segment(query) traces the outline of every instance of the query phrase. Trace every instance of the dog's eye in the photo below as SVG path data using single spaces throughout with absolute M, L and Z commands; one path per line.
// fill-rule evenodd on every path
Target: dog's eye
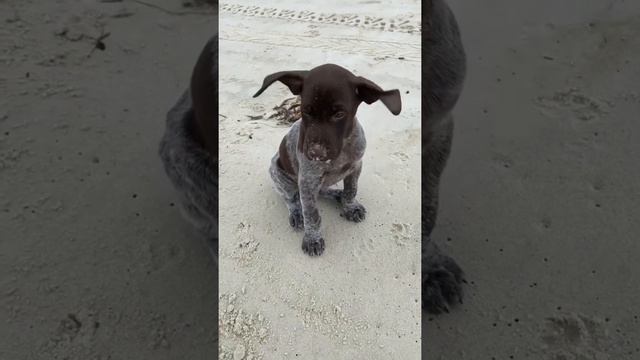
M 333 117 L 336 120 L 342 120 L 346 116 L 345 112 L 341 111 L 335 113 Z

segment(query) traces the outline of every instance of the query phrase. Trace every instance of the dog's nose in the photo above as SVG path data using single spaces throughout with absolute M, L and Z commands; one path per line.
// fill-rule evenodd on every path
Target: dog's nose
M 308 151 L 310 159 L 313 160 L 323 161 L 327 159 L 327 151 L 326 147 L 321 144 L 317 143 L 312 143 L 311 145 L 310 143 L 309 151 Z

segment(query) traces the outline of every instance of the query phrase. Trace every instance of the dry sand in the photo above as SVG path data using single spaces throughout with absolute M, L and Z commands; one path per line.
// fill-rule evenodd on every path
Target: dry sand
M 269 7 L 281 10 L 291 9 L 296 22 L 281 18 L 268 11 L 250 9 L 259 2 L 240 1 L 222 8 L 220 19 L 220 154 L 220 320 L 221 359 L 234 359 L 241 354 L 266 359 L 417 359 L 420 348 L 420 62 L 419 1 L 403 1 L 390 12 L 376 2 L 361 2 L 357 7 L 362 16 L 353 18 L 347 15 L 356 10 L 338 1 L 323 2 L 322 6 L 285 0 L 269 2 Z M 386 89 L 400 88 L 403 100 L 403 112 L 396 118 L 380 103 L 360 106 L 358 115 L 367 137 L 368 146 L 360 179 L 358 198 L 368 210 L 367 220 L 356 225 L 339 217 L 339 209 L 333 203 L 321 202 L 322 228 L 327 249 L 320 258 L 311 258 L 301 251 L 302 234 L 290 228 L 285 203 L 272 187 L 268 171 L 271 160 L 288 128 L 268 118 L 274 106 L 292 96 L 285 86 L 277 82 L 256 100 L 251 98 L 268 74 L 284 70 L 308 69 L 326 63 L 336 63 L 370 79 Z M 364 15 L 380 17 L 382 21 L 364 19 Z M 399 28 L 395 31 L 389 28 L 392 20 Z
M 638 300 L 640 285 L 640 241 L 640 140 L 640 96 L 640 3 L 636 1 L 559 1 L 491 0 L 480 2 L 454 0 L 451 4 L 459 19 L 469 59 L 469 74 L 464 93 L 458 107 L 453 151 L 443 181 L 439 223 L 434 234 L 466 270 L 470 284 L 464 306 L 449 315 L 425 323 L 423 349 L 428 359 L 524 359 L 565 360 L 640 359 L 640 311 Z

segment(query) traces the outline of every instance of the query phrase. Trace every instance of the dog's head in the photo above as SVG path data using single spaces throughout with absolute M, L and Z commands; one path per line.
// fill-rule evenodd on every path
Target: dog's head
M 400 94 L 397 89 L 385 91 L 368 79 L 353 74 L 340 66 L 332 64 L 325 64 L 308 71 L 283 71 L 269 75 L 265 78 L 262 86 L 253 97 L 258 96 L 275 81 L 279 81 L 286 85 L 294 95 L 300 95 L 302 116 L 298 148 L 309 160 L 322 161 L 333 160 L 338 157 L 343 145 L 343 140 L 351 134 L 355 123 L 356 110 L 362 101 L 369 104 L 379 100 L 396 116 L 401 112 L 401 103 Z

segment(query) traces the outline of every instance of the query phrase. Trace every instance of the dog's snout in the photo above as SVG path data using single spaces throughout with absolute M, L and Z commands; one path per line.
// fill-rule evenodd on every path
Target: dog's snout
M 310 159 L 313 160 L 323 161 L 327 159 L 328 157 L 328 153 L 327 148 L 323 145 L 319 143 L 311 143 L 308 150 L 308 154 Z

